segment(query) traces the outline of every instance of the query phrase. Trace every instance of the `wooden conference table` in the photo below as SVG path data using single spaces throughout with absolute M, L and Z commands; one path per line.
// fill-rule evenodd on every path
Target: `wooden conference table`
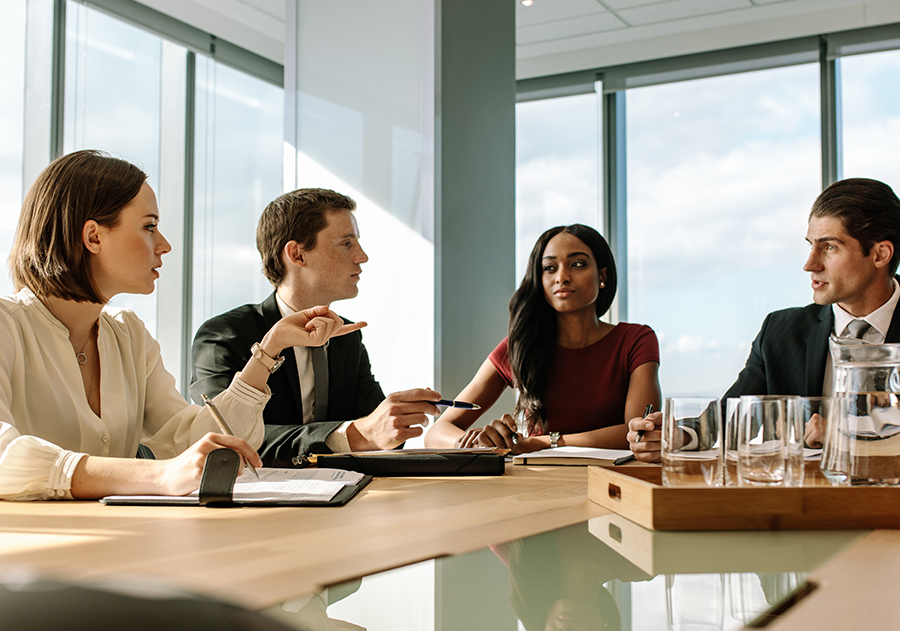
M 23 567 L 48 577 L 70 580 L 108 580 L 124 576 L 149 578 L 258 609 L 353 579 L 437 557 L 462 554 L 608 515 L 606 510 L 588 500 L 586 467 L 523 467 L 507 465 L 507 475 L 489 478 L 376 478 L 348 505 L 338 508 L 233 508 L 104 506 L 96 502 L 0 502 L 0 573 Z M 813 571 L 809 578 L 819 587 L 768 629 L 835 629 L 896 627 L 900 619 L 900 599 L 894 594 L 900 582 L 900 531 L 872 531 Z

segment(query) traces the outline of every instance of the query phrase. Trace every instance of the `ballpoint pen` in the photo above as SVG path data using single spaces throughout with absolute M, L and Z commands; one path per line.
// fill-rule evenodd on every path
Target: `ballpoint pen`
M 633 453 L 615 460 L 613 465 L 617 466 L 625 464 L 636 458 Z M 653 404 L 651 403 L 646 406 L 643 418 L 645 418 L 652 413 L 653 409 Z M 644 434 L 644 430 L 638 430 L 636 439 L 635 443 L 639 443 L 642 439 Z
M 653 403 L 647 405 L 644 412 L 643 419 L 650 415 L 653 411 Z M 636 443 L 641 442 L 644 434 L 644 430 L 638 430 L 637 432 Z
M 442 399 L 434 403 L 434 405 L 439 406 L 458 408 L 458 409 L 475 410 L 481 409 L 481 406 L 477 404 L 462 401 L 452 400 L 446 400 Z
M 204 403 L 209 409 L 211 414 L 223 433 L 229 436 L 236 436 L 217 408 L 207 396 L 208 395 L 202 394 L 202 399 Z M 252 473 L 256 479 L 259 479 L 259 475 L 253 465 L 245 458 L 241 456 L 242 460 L 246 466 Z

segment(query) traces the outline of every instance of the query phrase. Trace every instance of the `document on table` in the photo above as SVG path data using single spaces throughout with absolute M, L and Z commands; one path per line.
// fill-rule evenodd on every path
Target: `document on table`
M 248 470 L 236 479 L 233 491 L 233 502 L 241 504 L 284 502 L 327 502 L 333 499 L 344 487 L 358 484 L 365 476 L 357 472 L 334 469 L 293 469 L 263 468 L 258 470 L 259 480 L 255 480 Z M 197 504 L 199 500 L 199 490 L 185 496 L 161 496 L 157 495 L 137 496 L 108 496 L 100 501 L 104 503 L 151 503 L 155 501 L 163 501 L 168 504 Z
M 572 446 L 550 448 L 514 456 L 513 460 L 514 464 L 541 465 L 611 465 L 618 459 L 631 455 L 631 450 L 593 448 Z

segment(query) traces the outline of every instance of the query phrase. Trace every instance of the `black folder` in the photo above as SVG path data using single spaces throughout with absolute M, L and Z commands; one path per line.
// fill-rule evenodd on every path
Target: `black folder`
M 157 506 L 182 505 L 204 506 L 215 508 L 223 508 L 245 506 L 341 506 L 347 503 L 372 480 L 372 475 L 366 475 L 356 483 L 345 485 L 331 500 L 323 501 L 300 499 L 238 501 L 233 500 L 233 490 L 239 468 L 240 457 L 233 449 L 215 449 L 207 455 L 198 496 L 111 496 L 101 499 L 101 503 L 108 505 L 153 505 Z
M 385 477 L 432 476 L 494 476 L 503 475 L 505 471 L 505 458 L 503 454 L 493 453 L 456 453 L 450 452 L 428 453 L 413 453 L 399 451 L 395 452 L 352 453 L 309 456 L 308 463 L 320 468 L 344 469 L 372 476 Z

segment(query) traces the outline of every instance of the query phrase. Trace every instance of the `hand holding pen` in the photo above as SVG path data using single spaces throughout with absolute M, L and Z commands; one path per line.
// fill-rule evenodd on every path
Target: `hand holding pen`
M 653 404 L 651 403 L 646 406 L 643 416 L 646 419 L 653 411 Z M 639 429 L 637 432 L 637 436 L 635 442 L 636 443 L 640 443 L 644 435 L 645 429 Z
M 207 396 L 203 393 L 202 398 L 204 403 L 209 409 L 210 413 L 224 435 L 236 436 L 217 408 Z M 241 456 L 243 462 L 256 479 L 260 478 L 254 466 L 245 458 Z
M 662 419 L 662 413 L 652 411 L 652 405 L 648 405 L 642 418 L 632 418 L 628 423 L 628 435 L 629 445 L 636 459 L 645 462 L 658 462 L 660 457 L 661 441 L 661 434 L 660 430 Z

